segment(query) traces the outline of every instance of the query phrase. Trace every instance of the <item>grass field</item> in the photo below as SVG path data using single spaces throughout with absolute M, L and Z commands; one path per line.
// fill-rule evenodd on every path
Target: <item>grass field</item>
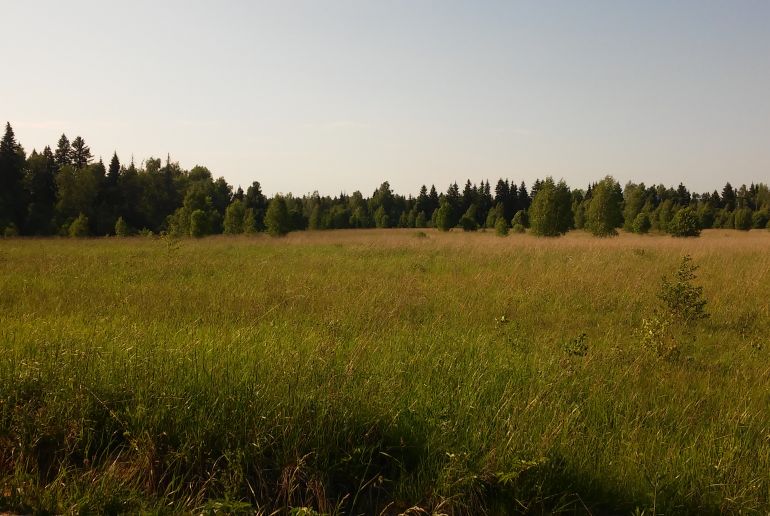
M 707 231 L 698 239 L 627 235 L 601 240 L 576 231 L 558 239 L 406 230 L 298 232 L 282 239 L 264 238 L 36 240 L 0 239 L 0 510 L 19 512 L 285 512 L 305 506 L 321 513 L 359 514 L 521 512 L 670 513 L 770 512 L 770 232 Z M 692 255 L 711 317 L 676 335 L 680 356 L 664 360 L 641 344 L 640 327 L 656 310 L 662 275 L 674 273 L 683 254 Z

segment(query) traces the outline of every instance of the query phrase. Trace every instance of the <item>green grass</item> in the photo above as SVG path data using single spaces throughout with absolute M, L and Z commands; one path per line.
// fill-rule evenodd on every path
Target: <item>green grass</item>
M 606 241 L 575 232 L 554 241 L 522 235 L 500 238 L 491 233 L 467 234 L 386 230 L 295 233 L 286 238 L 213 238 L 172 242 L 162 239 L 0 240 L 0 509 L 21 512 L 272 512 L 307 506 L 323 513 L 493 513 L 563 511 L 676 513 L 767 512 L 770 508 L 770 232 L 708 231 L 692 240 L 624 235 Z M 657 305 L 661 274 L 672 274 L 684 253 L 692 254 L 712 317 L 680 336 L 683 351 L 677 360 L 663 360 L 641 346 L 638 330 Z M 570 342 L 585 332 L 586 355 L 568 353 Z

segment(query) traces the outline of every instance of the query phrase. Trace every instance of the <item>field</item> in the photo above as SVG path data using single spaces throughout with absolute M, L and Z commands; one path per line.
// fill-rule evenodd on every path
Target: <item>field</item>
M 662 513 L 768 512 L 770 504 L 770 231 L 706 231 L 697 239 L 627 235 L 601 240 L 576 231 L 557 239 L 409 230 L 295 232 L 284 238 L 253 237 L 170 240 L 166 238 L 0 240 L 0 512 L 270 512 L 369 514 L 462 514 L 527 512 Z M 674 274 L 683 255 L 692 255 L 710 318 L 674 331 L 678 354 L 663 357 L 643 344 L 642 326 L 660 309 L 661 276 Z

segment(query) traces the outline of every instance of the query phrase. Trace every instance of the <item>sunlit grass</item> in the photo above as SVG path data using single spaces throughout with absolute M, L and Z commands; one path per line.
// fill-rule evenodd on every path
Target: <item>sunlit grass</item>
M 324 512 L 394 513 L 414 507 L 451 513 L 569 510 L 687 512 L 770 510 L 770 336 L 770 232 L 707 231 L 698 239 L 624 235 L 600 240 L 576 231 L 560 239 L 433 232 L 420 239 L 414 230 L 299 232 L 282 239 L 222 237 L 172 242 L 162 239 L 0 240 L 0 509 L 49 511 L 236 510 L 247 504 L 261 512 L 305 506 Z M 663 361 L 641 347 L 637 330 L 656 305 L 661 275 L 672 272 L 685 252 L 694 258 L 711 317 L 697 327 L 678 361 Z M 565 353 L 565 344 L 586 333 L 586 356 Z

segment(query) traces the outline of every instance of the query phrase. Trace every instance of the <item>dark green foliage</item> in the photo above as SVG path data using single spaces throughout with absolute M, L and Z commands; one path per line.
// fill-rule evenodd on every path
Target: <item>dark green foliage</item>
M 464 231 L 474 231 L 478 230 L 478 224 L 476 220 L 476 204 L 471 204 L 461 218 L 459 223 L 463 230 Z
M 625 187 L 623 194 L 623 228 L 629 232 L 637 232 L 632 228 L 637 217 L 642 211 L 647 201 L 647 192 L 644 184 L 636 184 L 629 182 Z
M 616 228 L 621 226 L 623 221 L 622 208 L 623 197 L 620 191 L 620 186 L 611 176 L 607 176 L 595 185 L 586 211 L 586 227 L 593 235 L 604 237 L 617 235 Z
M 89 220 L 85 215 L 81 213 L 78 217 L 73 220 L 69 227 L 68 232 L 69 236 L 72 237 L 80 238 L 89 236 L 90 232 L 89 227 Z
M 24 174 L 25 155 L 21 146 L 17 142 L 11 125 L 7 122 L 4 134 L 0 143 L 0 228 L 13 224 L 17 228 L 23 224 L 26 213 L 25 191 L 23 182 Z
M 678 268 L 672 279 L 664 276 L 661 281 L 661 286 L 658 298 L 664 303 L 666 316 L 675 321 L 689 324 L 708 317 L 705 307 L 707 303 L 703 296 L 703 287 L 692 284 L 696 277 L 695 273 L 699 267 L 693 263 L 690 255 L 684 255 Z
M 679 209 L 668 226 L 668 230 L 671 235 L 675 237 L 695 237 L 699 236 L 701 231 L 699 219 L 692 208 L 687 207 Z
M 763 229 L 767 226 L 770 221 L 770 212 L 767 210 L 757 210 L 752 215 L 752 229 Z
M 291 221 L 287 207 L 286 201 L 283 196 L 277 195 L 269 202 L 265 218 L 265 223 L 267 230 L 270 235 L 275 237 L 287 234 L 291 228 Z
M 89 147 L 85 143 L 84 139 L 78 135 L 71 143 L 72 150 L 70 156 L 72 165 L 77 169 L 83 168 L 91 162 L 93 156 Z
M 526 228 L 521 224 L 516 223 L 518 224 L 513 224 L 511 231 L 515 233 L 522 234 L 526 232 Z
M 195 209 L 190 215 L 190 236 L 197 238 L 205 236 L 208 232 L 208 218 L 206 212 L 200 209 Z
M 701 228 L 763 228 L 768 222 L 770 191 L 765 183 L 733 188 L 728 183 L 720 193 L 694 194 L 681 184 L 676 188 L 628 183 L 623 191 L 611 177 L 587 186 L 587 190 L 570 190 L 564 182 L 548 178 L 534 182 L 530 195 L 525 184 L 500 178 L 492 193 L 489 180 L 449 184 L 445 194 L 439 195 L 435 185 L 422 185 L 416 198 L 395 194 L 386 180 L 368 199 L 359 192 L 331 197 L 314 194 L 301 197 L 285 196 L 289 230 L 394 227 L 408 228 L 438 226 L 445 230 L 461 225 L 467 231 L 477 227 L 494 228 L 501 217 L 517 229 L 530 227 L 528 217 L 511 222 L 513 214 L 526 214 L 530 206 L 535 234 L 555 236 L 574 228 L 586 228 L 598 235 L 612 235 L 620 225 L 631 232 L 640 212 L 649 212 L 652 229 L 668 231 L 676 213 L 687 206 L 696 212 Z M 190 214 L 198 208 L 206 213 L 207 233 L 232 233 L 264 231 L 268 200 L 255 180 L 247 189 L 233 189 L 222 176 L 216 179 L 206 167 L 196 166 L 186 172 L 168 156 L 164 159 L 150 157 L 136 165 L 133 159 L 124 167 L 114 152 L 107 168 L 101 160 L 92 164 L 93 154 L 81 136 L 70 142 L 63 133 L 54 152 L 48 146 L 43 153 L 32 152 L 28 159 L 7 123 L 0 156 L 0 229 L 11 225 L 22 235 L 67 234 L 67 227 L 82 213 L 89 221 L 89 234 L 113 234 L 120 215 L 129 228 L 176 235 L 190 235 Z M 228 217 L 227 210 L 235 200 L 242 203 L 243 212 L 236 204 Z M 618 216 L 617 206 L 622 206 L 624 218 Z
M 240 234 L 244 232 L 245 209 L 243 203 L 239 200 L 235 199 L 226 209 L 224 218 L 223 227 L 225 234 Z
M 561 235 L 567 232 L 572 224 L 571 196 L 569 190 L 562 180 L 556 185 L 551 177 L 539 184 L 529 212 L 530 226 L 534 235 L 552 237 Z

